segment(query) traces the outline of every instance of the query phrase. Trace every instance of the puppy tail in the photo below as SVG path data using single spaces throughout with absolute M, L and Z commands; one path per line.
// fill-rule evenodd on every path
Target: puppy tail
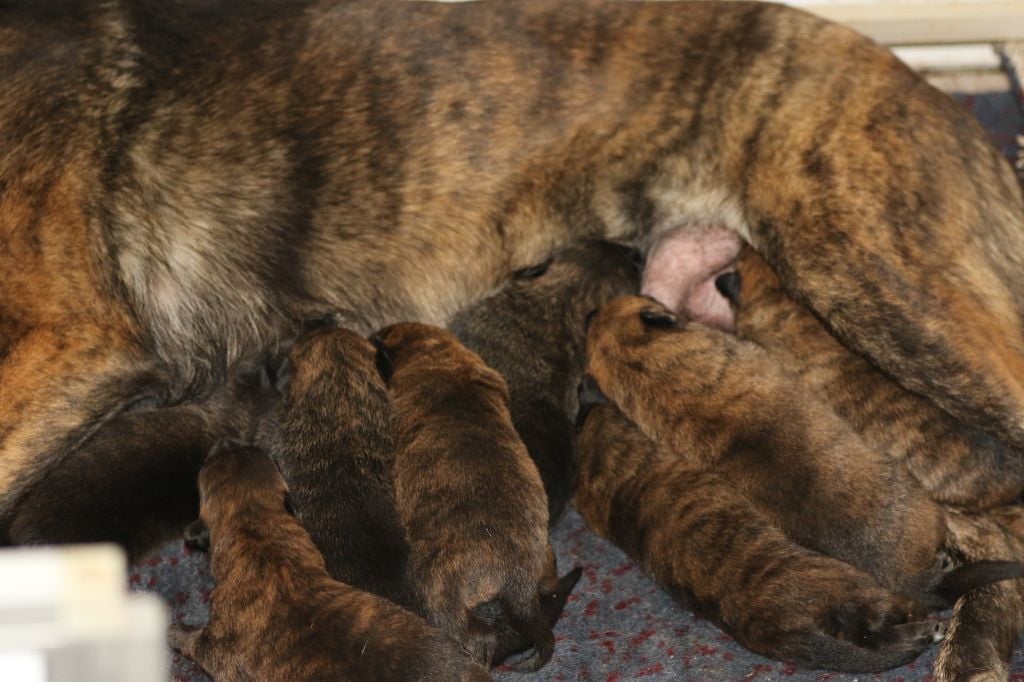
M 944 574 L 931 593 L 941 601 L 940 606 L 952 606 L 959 597 L 977 588 L 1006 580 L 1024 577 L 1024 563 L 1013 561 L 982 560 L 968 563 Z

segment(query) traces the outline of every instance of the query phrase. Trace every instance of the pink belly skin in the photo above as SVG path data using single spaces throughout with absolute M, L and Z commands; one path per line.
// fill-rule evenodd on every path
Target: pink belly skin
M 732 269 L 743 242 L 735 232 L 720 228 L 686 227 L 667 233 L 654 247 L 648 255 L 643 276 L 642 293 L 651 297 L 680 314 L 709 326 L 728 331 L 734 329 L 734 319 L 728 302 L 715 288 L 714 281 L 717 276 Z

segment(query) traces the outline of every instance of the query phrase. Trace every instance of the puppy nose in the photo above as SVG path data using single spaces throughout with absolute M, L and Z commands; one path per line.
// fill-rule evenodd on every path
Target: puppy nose
M 714 282 L 716 289 L 727 299 L 734 304 L 738 303 L 742 284 L 742 280 L 738 271 L 731 271 L 722 274 L 717 277 Z

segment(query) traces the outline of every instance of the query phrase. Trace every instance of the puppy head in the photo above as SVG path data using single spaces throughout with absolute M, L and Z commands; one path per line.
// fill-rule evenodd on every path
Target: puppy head
M 265 451 L 257 447 L 232 439 L 223 439 L 213 446 L 200 471 L 198 479 L 202 518 L 211 528 L 219 517 L 240 511 L 254 504 L 263 507 L 287 509 L 287 486 L 278 468 Z
M 433 354 L 436 360 L 455 349 L 462 348 L 462 345 L 454 335 L 445 329 L 431 325 L 413 322 L 405 322 L 392 325 L 377 332 L 371 339 L 374 349 L 374 361 L 380 372 L 389 376 L 417 359 L 429 359 Z
M 781 282 L 776 274 L 763 258 L 749 246 L 744 246 L 736 263 L 734 272 L 725 273 L 716 278 L 715 285 L 719 292 L 728 299 L 733 310 L 740 311 L 758 303 L 768 297 L 784 294 Z
M 510 286 L 518 297 L 536 301 L 538 305 L 557 312 L 561 318 L 569 320 L 582 339 L 585 316 L 616 296 L 638 292 L 644 257 L 640 251 L 632 247 L 612 242 L 593 240 L 569 247 L 556 255 L 544 269 L 529 270 L 530 277 L 520 275 Z
M 604 354 L 644 348 L 653 340 L 664 334 L 674 333 L 684 329 L 688 321 L 670 310 L 665 306 L 650 298 L 638 296 L 621 296 L 614 299 L 593 314 L 588 323 L 587 351 L 588 357 Z
M 354 389 L 379 380 L 378 361 L 378 349 L 372 342 L 353 331 L 335 326 L 321 326 L 302 336 L 294 343 L 276 382 L 286 398 L 294 402 L 320 399 L 323 389 L 330 390 L 350 383 Z M 326 380 L 330 385 L 325 387 L 319 384 Z

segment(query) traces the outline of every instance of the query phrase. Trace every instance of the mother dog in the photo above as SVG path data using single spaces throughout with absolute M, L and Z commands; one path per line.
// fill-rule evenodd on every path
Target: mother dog
M 321 0 L 81 0 L 7 0 L 0 4 L 0 517 L 10 543 L 104 538 L 101 521 L 131 497 L 134 507 L 158 509 L 177 493 L 171 472 L 149 487 L 145 451 L 95 447 L 105 423 L 130 417 L 142 429 L 177 404 L 203 399 L 238 360 L 292 333 L 298 319 L 338 309 L 362 332 L 405 318 L 440 323 L 518 269 L 544 260 L 556 247 L 590 235 L 632 240 L 653 251 L 688 241 L 709 258 L 682 257 L 681 287 L 697 287 L 732 259 L 742 235 L 778 270 L 787 289 L 820 316 L 837 336 L 900 381 L 954 415 L 1019 447 L 1024 441 L 1024 200 L 1013 173 L 969 114 L 867 38 L 795 10 L 759 3 L 500 0 L 463 4 Z M 723 226 L 719 232 L 685 232 L 695 224 Z

